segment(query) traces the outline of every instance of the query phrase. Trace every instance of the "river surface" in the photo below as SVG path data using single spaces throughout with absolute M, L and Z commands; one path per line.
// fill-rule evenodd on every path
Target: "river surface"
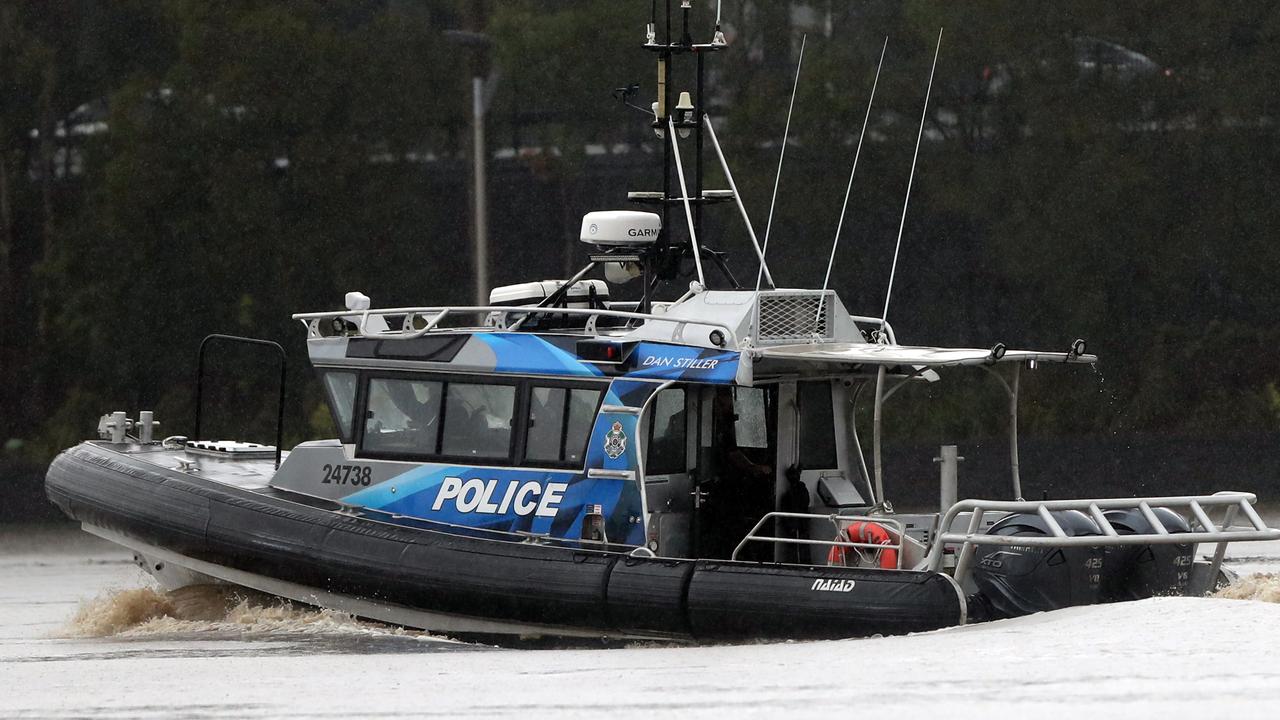
M 928 712 L 932 718 L 986 718 L 1013 710 L 1023 717 L 1280 718 L 1280 573 L 1280 543 L 1241 544 L 1229 560 L 1245 580 L 1228 593 L 1253 599 L 1171 598 L 1080 608 L 909 636 L 838 641 L 688 647 L 642 644 L 605 648 L 513 649 L 471 644 L 356 620 L 345 615 L 197 591 L 174 597 L 157 592 L 125 552 L 69 527 L 0 527 L 0 718 L 412 717 L 530 718 L 791 717 L 884 718 Z

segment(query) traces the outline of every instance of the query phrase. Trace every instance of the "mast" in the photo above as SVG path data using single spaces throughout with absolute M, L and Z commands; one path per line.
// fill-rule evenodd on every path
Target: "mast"
M 701 247 L 694 241 L 702 237 L 704 226 L 704 204 L 733 200 L 732 194 L 725 192 L 705 192 L 704 123 L 706 114 L 705 56 L 725 47 L 718 24 L 709 42 L 695 42 L 690 25 L 692 0 L 680 0 L 679 34 L 673 33 L 672 0 L 661 0 L 664 4 L 661 31 L 657 28 L 658 18 L 657 0 L 654 0 L 649 30 L 643 47 L 656 55 L 657 88 L 651 127 L 663 143 L 662 193 L 629 193 L 629 199 L 636 202 L 661 205 L 662 230 L 654 254 L 645 265 L 642 307 L 647 309 L 659 282 L 682 276 L 682 261 L 694 254 L 692 266 L 699 267 L 703 256 L 709 257 L 731 284 L 736 285 L 719 253 Z M 679 59 L 692 56 L 694 62 L 693 89 L 675 87 L 673 64 Z M 692 140 L 693 156 L 683 169 L 677 167 L 676 149 L 681 140 Z M 689 242 L 674 240 L 673 220 L 678 225 L 685 225 L 692 238 Z M 691 215 L 689 223 L 680 222 L 671 211 L 677 205 L 677 213 Z M 683 172 L 685 176 L 681 183 L 674 182 Z M 685 158 L 689 159 L 686 145 Z

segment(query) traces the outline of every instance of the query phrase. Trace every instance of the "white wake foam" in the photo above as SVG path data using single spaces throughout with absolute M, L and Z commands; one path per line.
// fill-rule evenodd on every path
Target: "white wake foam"
M 1280 603 L 1280 573 L 1257 573 L 1245 576 L 1230 585 L 1216 592 L 1213 597 L 1221 598 L 1251 600 Z
M 75 615 L 58 633 L 62 637 L 111 637 L 130 638 L 200 634 L 307 635 L 360 634 L 427 638 L 426 633 L 361 620 L 345 613 L 296 605 L 239 588 L 211 585 L 194 585 L 166 593 L 150 587 L 111 590 L 81 604 Z

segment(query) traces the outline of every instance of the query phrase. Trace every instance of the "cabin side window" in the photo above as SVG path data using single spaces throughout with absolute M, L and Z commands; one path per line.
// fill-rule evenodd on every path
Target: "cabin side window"
M 645 449 L 646 475 L 663 475 L 683 473 L 687 471 L 685 392 L 682 388 L 668 388 L 660 392 L 654 397 L 649 413 L 648 442 Z
M 371 378 L 369 382 L 366 415 L 361 450 L 378 453 L 411 454 L 435 454 L 438 450 L 442 383 L 436 381 L 389 378 Z
M 449 382 L 447 388 L 443 421 L 444 425 L 440 452 L 445 456 L 496 459 L 509 457 L 514 415 L 516 387 L 508 385 Z
M 581 468 L 603 393 L 601 389 L 566 383 L 541 385 L 530 382 L 485 382 L 472 378 L 435 375 L 436 380 L 399 374 L 381 376 L 371 373 L 363 375 L 362 426 L 357 426 L 358 455 L 405 460 Z M 346 373 L 345 385 L 333 385 L 355 399 L 358 375 Z M 352 401 L 347 401 L 346 417 L 353 415 Z
M 836 451 L 831 385 L 826 381 L 798 382 L 797 389 L 799 404 L 799 444 L 800 462 L 802 467 L 810 469 L 829 469 L 838 467 Z
M 347 443 L 352 442 L 354 407 L 357 383 L 357 377 L 355 373 L 347 372 L 324 372 L 323 377 L 323 382 L 332 416 L 339 432 L 342 442 Z
M 599 403 L 601 394 L 599 390 L 581 388 L 533 386 L 530 390 L 528 424 L 526 439 L 525 460 L 531 464 L 578 466 L 582 464 Z

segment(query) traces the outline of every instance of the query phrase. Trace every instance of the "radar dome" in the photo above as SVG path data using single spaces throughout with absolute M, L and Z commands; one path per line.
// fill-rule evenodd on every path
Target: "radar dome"
M 661 231 L 662 224 L 660 216 L 655 213 L 635 211 L 598 211 L 585 214 L 583 218 L 580 235 L 581 242 L 603 247 L 630 246 L 648 246 L 655 243 Z

